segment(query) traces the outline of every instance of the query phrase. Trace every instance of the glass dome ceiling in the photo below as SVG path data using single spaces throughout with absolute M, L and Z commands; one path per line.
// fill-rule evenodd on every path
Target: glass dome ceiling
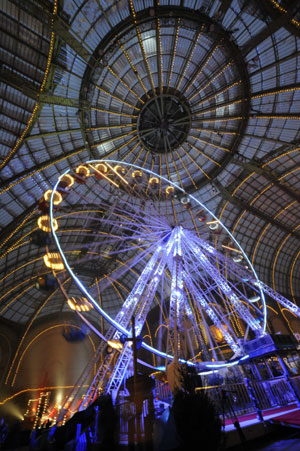
M 231 229 L 249 256 L 262 280 L 299 304 L 300 300 L 299 200 L 300 194 L 299 120 L 300 116 L 299 49 L 300 22 L 298 2 L 267 0 L 200 0 L 128 1 L 66 0 L 62 3 L 37 0 L 23 2 L 4 0 L 1 12 L 1 90 L 2 122 L 0 161 L 1 175 L 0 217 L 1 315 L 4 319 L 24 324 L 29 328 L 38 318 L 68 309 L 63 296 L 57 294 L 49 298 L 35 288 L 36 279 L 47 272 L 43 262 L 44 249 L 36 247 L 31 240 L 38 215 L 38 201 L 63 170 L 91 158 L 112 158 L 136 164 L 169 178 L 200 199 Z

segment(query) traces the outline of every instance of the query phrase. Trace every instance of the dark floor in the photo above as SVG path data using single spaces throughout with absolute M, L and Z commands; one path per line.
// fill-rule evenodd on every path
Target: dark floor
M 226 451 L 300 451 L 300 429 L 289 428 L 285 427 L 279 427 L 265 437 L 261 437 L 250 442 L 226 449 Z

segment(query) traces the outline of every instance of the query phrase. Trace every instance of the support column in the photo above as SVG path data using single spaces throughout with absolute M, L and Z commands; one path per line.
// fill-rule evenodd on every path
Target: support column
M 283 375 L 286 381 L 295 397 L 295 400 L 299 408 L 300 408 L 300 397 L 290 377 L 289 370 L 287 366 L 280 355 L 278 354 L 276 354 L 279 362 L 283 371 Z

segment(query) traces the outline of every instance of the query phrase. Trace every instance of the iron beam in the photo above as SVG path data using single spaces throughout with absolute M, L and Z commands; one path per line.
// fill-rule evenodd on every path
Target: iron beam
M 294 7 L 299 0 L 294 0 L 290 6 L 287 13 L 278 15 L 275 11 L 271 5 L 269 6 L 267 1 L 263 3 L 269 15 L 273 18 L 272 22 L 263 29 L 256 35 L 249 40 L 242 48 L 242 54 L 246 55 L 266 39 L 272 34 L 276 33 L 280 28 L 285 27 L 290 24 L 291 19 L 293 18 L 294 12 Z M 255 0 L 255 1 L 261 9 L 261 0 Z
M 280 188 L 283 192 L 287 194 L 291 197 L 298 202 L 300 202 L 300 193 L 293 187 L 287 183 L 279 180 L 277 175 L 273 171 L 266 167 L 261 167 L 258 163 L 254 161 L 248 162 L 241 161 L 233 158 L 232 163 L 242 167 L 249 172 L 254 172 L 265 177 L 268 180 L 276 186 Z
M 221 23 L 224 17 L 227 12 L 227 11 L 230 7 L 233 0 L 223 0 L 217 12 L 218 16 L 218 21 Z
M 294 84 L 285 85 L 281 85 L 274 88 L 272 88 L 265 90 L 254 92 L 251 94 L 251 98 L 262 97 L 274 94 L 275 95 L 279 94 L 282 92 L 286 92 L 300 90 L 300 83 L 292 83 Z
M 264 221 L 271 224 L 277 228 L 290 235 L 300 239 L 300 233 L 292 230 L 294 229 L 287 226 L 278 221 L 262 211 L 250 205 L 245 201 L 239 198 L 233 196 L 231 192 L 227 189 L 223 187 L 221 183 L 216 180 L 213 183 L 214 185 L 219 191 L 222 197 L 227 201 L 241 209 L 246 211 L 250 213 L 254 216 Z
M 3 243 L 4 241 L 10 233 L 12 233 L 21 222 L 27 218 L 25 217 L 31 218 L 31 214 L 37 206 L 37 203 L 33 203 L 33 204 L 20 214 L 16 217 L 14 218 L 12 222 L 2 229 L 0 236 L 0 242 Z M 9 239 L 8 243 L 10 243 L 11 244 Z
M 0 73 L 0 81 L 13 88 L 17 90 L 27 97 L 33 98 L 36 102 L 40 90 L 40 87 L 31 82 L 27 81 L 26 79 L 11 71 L 1 68 Z
M 87 63 L 89 62 L 92 56 L 91 52 L 84 47 L 83 43 L 78 40 L 74 35 L 70 33 L 70 27 L 61 17 L 57 16 L 54 19 L 53 28 L 54 32 L 67 44 Z
M 81 132 L 81 128 L 76 128 L 78 129 L 70 129 L 58 131 L 45 132 L 45 133 L 31 135 L 24 138 L 24 142 L 25 141 L 36 139 L 40 139 L 52 136 L 54 136 L 71 133 L 76 132 Z
M 79 101 L 78 99 L 68 98 L 61 96 L 53 95 L 45 93 L 43 93 L 38 98 L 39 102 L 49 104 L 65 106 L 73 108 L 82 109 L 88 109 L 88 104 L 87 102 Z
M 41 171 L 46 169 L 50 166 L 55 164 L 65 159 L 69 158 L 82 152 L 86 150 L 85 148 L 78 148 L 80 149 L 75 149 L 69 152 L 59 156 L 55 158 L 51 158 L 43 162 L 21 172 L 6 180 L 2 181 L 0 195 L 7 191 L 18 183 L 23 181 Z

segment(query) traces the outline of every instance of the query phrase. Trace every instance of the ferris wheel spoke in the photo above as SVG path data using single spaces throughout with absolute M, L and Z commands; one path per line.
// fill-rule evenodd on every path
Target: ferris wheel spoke
M 261 327 L 249 312 L 239 300 L 237 295 L 236 295 L 228 284 L 226 280 L 219 272 L 210 262 L 206 255 L 202 251 L 200 246 L 195 245 L 195 243 L 191 246 L 188 241 L 187 243 L 196 258 L 198 258 L 201 265 L 204 268 L 208 271 L 213 279 L 215 279 L 224 295 L 230 299 L 231 303 L 237 311 L 241 314 L 243 318 L 255 333 L 258 333 Z
M 226 331 L 230 328 L 227 323 L 227 329 L 224 327 L 224 323 L 221 322 L 217 315 L 212 308 L 201 294 L 196 288 L 192 281 L 190 279 L 186 272 L 184 276 L 185 281 L 198 305 L 199 309 L 203 308 L 206 313 L 214 324 L 219 328 L 223 335 L 226 341 L 232 350 L 236 353 L 240 353 L 241 349 L 231 335 Z
M 135 208 L 133 214 L 132 212 L 131 220 L 133 221 L 140 220 L 140 223 L 150 225 L 152 224 L 157 227 L 160 225 L 161 226 L 168 227 L 169 229 L 169 225 L 166 222 L 161 219 L 159 215 L 155 212 L 156 214 L 153 218 L 153 211 L 152 214 L 147 213 L 144 208 L 139 208 L 139 206 L 135 204 Z M 132 202 L 124 202 L 124 206 L 121 207 L 123 208 L 117 208 L 116 213 L 117 214 L 125 213 L 125 217 L 127 216 L 129 219 L 128 212 L 128 208 L 132 209 Z
M 131 269 L 135 267 L 143 261 L 147 264 L 146 259 L 148 258 L 152 259 L 151 255 L 155 253 L 160 246 L 160 242 L 156 242 L 144 250 L 140 249 L 140 253 L 128 260 L 130 261 L 120 262 L 122 267 L 115 269 L 109 274 L 109 278 L 115 281 L 119 279 L 124 276 L 126 272 L 130 271 Z M 102 291 L 111 283 L 107 280 L 101 279 L 98 284 L 101 291 Z
M 103 245 L 119 244 L 123 242 L 127 242 L 129 241 L 136 242 L 137 244 L 141 243 L 141 245 L 145 246 L 149 243 L 158 239 L 157 235 L 153 236 L 149 236 L 149 233 L 139 234 L 134 235 L 132 232 L 130 235 L 125 234 L 121 235 L 117 235 L 116 233 L 108 235 L 108 232 L 100 231 L 96 233 L 93 231 L 89 233 L 83 233 L 79 236 L 84 239 L 86 239 L 82 242 L 78 242 L 74 248 L 79 249 L 89 248 L 91 247 L 95 248 Z M 90 244 L 92 239 L 93 246 Z
M 228 284 L 233 288 L 231 289 L 235 289 L 236 292 L 241 300 L 246 304 L 248 308 L 256 312 L 257 313 L 259 313 L 259 311 L 256 307 L 254 303 L 251 303 L 251 301 L 249 301 L 249 295 L 246 294 L 248 293 L 244 293 L 238 288 L 237 284 L 232 284 L 234 283 L 228 280 Z
M 124 302 L 121 311 L 117 315 L 115 320 L 124 327 L 128 327 L 129 323 L 137 308 L 145 289 L 145 287 L 153 274 L 157 262 L 159 257 L 160 252 L 160 248 L 157 248 L 146 265 L 140 276 L 136 282 L 132 290 Z
M 199 282 L 194 279 L 193 282 L 194 285 L 203 298 L 204 298 L 209 306 L 214 312 L 221 322 L 224 316 L 223 311 L 222 313 L 220 309 L 217 309 L 214 302 L 212 302 L 212 299 L 216 299 L 220 298 L 220 294 L 218 291 L 219 288 L 218 285 L 214 286 L 213 290 L 211 292 L 209 282 L 202 278 L 201 284 L 199 284 Z M 215 290 L 215 293 L 212 298 L 212 294 Z M 202 284 L 204 285 L 205 289 L 204 291 Z M 224 301 L 223 297 L 222 300 Z
M 88 216 L 89 223 L 99 223 L 108 225 L 112 226 L 116 226 L 116 224 L 120 223 L 121 227 L 126 228 L 126 226 L 133 227 L 132 232 L 139 228 L 140 224 L 151 229 L 155 228 L 157 229 L 166 230 L 169 226 L 161 221 L 151 216 L 150 219 L 145 221 L 145 216 L 142 215 L 142 211 L 139 215 L 137 209 L 132 216 L 128 216 L 128 208 L 126 211 L 126 206 L 124 206 L 124 209 L 118 208 L 116 207 L 112 213 L 106 219 L 102 214 L 102 217 L 96 216 Z M 72 214 L 72 218 L 77 220 L 86 221 L 87 217 L 78 214 L 76 215 Z M 127 230 L 131 230 L 128 227 Z
M 257 324 L 251 314 L 246 315 L 247 309 L 244 310 L 243 307 L 239 301 L 238 297 L 235 292 L 226 282 L 226 279 L 222 275 L 209 261 L 209 256 L 202 254 L 202 261 L 201 258 L 198 260 L 201 266 L 202 270 L 202 274 L 204 273 L 203 269 L 206 268 L 205 274 L 209 275 L 211 279 L 217 281 L 218 289 L 219 293 L 216 295 L 222 297 L 225 306 L 226 303 L 232 311 L 237 310 L 239 311 L 243 309 L 243 320 L 247 315 L 247 321 L 251 320 L 253 324 Z M 195 249 L 197 249 L 197 245 L 194 240 L 193 245 L 193 254 Z M 228 300 L 229 297 L 230 303 Z
M 164 252 L 160 259 L 154 272 L 144 297 L 144 302 L 139 306 L 139 310 L 136 313 L 136 334 L 140 334 L 145 321 L 148 314 L 156 292 L 158 288 L 160 280 L 164 271 L 166 264 L 167 264 L 168 254 L 167 252 Z
M 185 309 L 186 315 L 189 320 L 191 323 L 193 330 L 194 333 L 197 339 L 199 348 L 202 350 L 204 356 L 206 361 L 210 361 L 210 357 L 207 348 L 206 348 L 204 339 L 201 333 L 201 330 L 196 320 L 189 302 L 187 298 L 185 296 Z
M 243 293 L 238 289 L 238 284 L 242 284 L 243 287 L 247 287 L 255 292 L 259 294 L 260 292 L 258 287 L 254 285 L 251 277 L 244 276 L 250 273 L 249 272 L 235 263 L 229 258 L 226 257 L 221 253 L 212 247 L 208 247 L 207 243 L 202 242 L 202 246 L 209 250 L 208 256 L 212 259 L 217 258 L 218 262 L 223 268 L 224 273 L 225 275 L 229 269 L 233 278 L 235 278 L 238 283 L 231 281 L 226 278 L 229 284 L 239 295 L 246 303 L 250 307 L 261 317 L 261 313 L 258 308 L 254 305 L 250 303 L 248 298 L 247 293 Z
M 132 246 L 128 246 L 130 247 L 124 247 L 121 249 L 117 249 L 109 252 L 110 257 L 111 256 L 115 255 L 119 255 L 123 253 L 127 253 L 133 250 Z M 144 249 L 148 249 L 149 246 L 148 243 L 143 245 L 141 244 L 140 243 L 138 247 L 141 249 L 146 248 Z

